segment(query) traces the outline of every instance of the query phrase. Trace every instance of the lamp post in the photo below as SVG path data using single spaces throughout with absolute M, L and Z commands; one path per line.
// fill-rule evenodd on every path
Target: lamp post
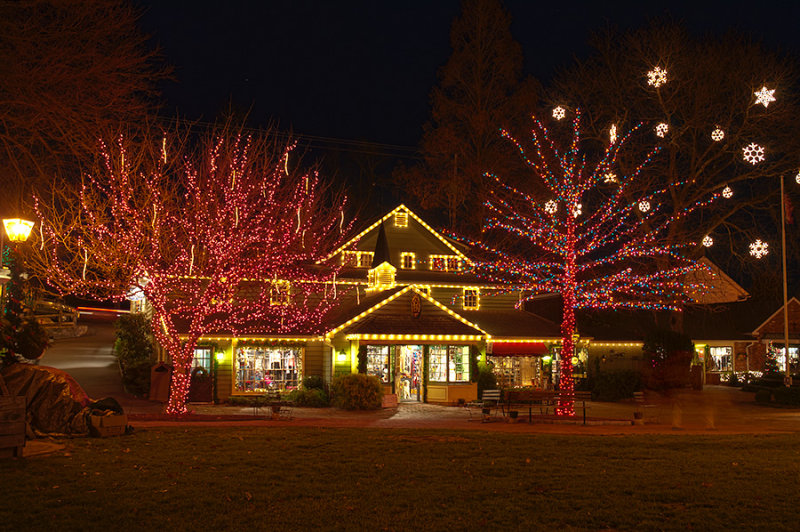
M 10 241 L 16 244 L 26 242 L 35 223 L 34 222 L 18 218 L 12 218 L 10 219 L 3 219 L 3 224 L 6 231 L 0 231 L 0 257 L 2 256 L 5 247 L 4 238 L 6 235 Z M 0 260 L 0 284 L 2 284 L 0 292 L 0 315 L 5 315 L 5 285 L 10 279 L 10 272 L 3 268 Z

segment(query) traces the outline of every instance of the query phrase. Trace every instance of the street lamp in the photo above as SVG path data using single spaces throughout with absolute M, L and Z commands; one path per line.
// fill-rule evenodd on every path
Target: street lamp
M 13 219 L 3 219 L 3 223 L 5 227 L 5 231 L 10 241 L 17 243 L 25 242 L 28 238 L 35 223 L 24 219 L 15 218 Z

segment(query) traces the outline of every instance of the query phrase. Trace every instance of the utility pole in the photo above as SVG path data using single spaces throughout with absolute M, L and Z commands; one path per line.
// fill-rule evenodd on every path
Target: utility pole
M 792 380 L 790 365 L 788 319 L 787 282 L 786 252 L 785 213 L 784 179 L 782 174 L 780 180 L 781 225 L 782 233 L 782 266 L 783 288 L 783 306 L 784 328 L 785 377 L 784 382 L 785 386 L 791 386 Z

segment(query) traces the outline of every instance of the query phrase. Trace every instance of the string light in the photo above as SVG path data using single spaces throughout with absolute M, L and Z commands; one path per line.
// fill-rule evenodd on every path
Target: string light
M 562 106 L 558 106 L 553 109 L 552 115 L 555 119 L 560 121 L 561 120 L 565 117 L 565 110 Z
M 655 67 L 654 69 L 647 72 L 648 85 L 658 88 L 663 85 L 667 82 L 667 71 L 659 67 Z
M 765 158 L 765 151 L 763 147 L 754 143 L 752 143 L 747 146 L 743 148 L 743 156 L 744 160 L 754 165 L 764 160 Z
M 655 130 L 656 135 L 662 138 L 664 138 L 668 132 L 669 128 L 668 124 L 662 122 L 656 125 Z
M 775 89 L 770 90 L 765 87 L 767 86 L 762 86 L 762 88 L 754 93 L 756 97 L 755 105 L 762 104 L 766 109 L 770 102 L 776 101 L 776 98 L 774 96 Z
M 713 238 L 709 235 L 705 235 L 702 241 L 703 246 L 707 247 L 711 247 L 712 246 L 714 242 Z
M 669 204 L 670 191 L 688 181 L 674 183 L 630 201 L 635 189 L 629 186 L 637 181 L 653 158 L 662 148 L 658 145 L 619 179 L 621 185 L 610 194 L 584 194 L 610 175 L 609 168 L 616 168 L 617 157 L 633 134 L 642 129 L 641 123 L 619 137 L 614 149 L 607 149 L 593 168 L 589 168 L 582 147 L 580 125 L 581 114 L 578 110 L 573 121 L 572 138 L 568 148 L 561 150 L 551 139 L 547 129 L 535 116 L 530 145 L 523 144 L 506 131 L 501 132 L 513 144 L 527 166 L 555 199 L 550 200 L 566 206 L 567 216 L 545 216 L 537 199 L 489 174 L 493 182 L 493 193 L 484 205 L 486 209 L 485 240 L 481 241 L 450 232 L 449 236 L 482 251 L 486 259 L 473 262 L 473 271 L 486 281 L 517 286 L 520 290 L 519 307 L 540 293 L 559 293 L 562 297 L 561 341 L 562 347 L 559 368 L 560 402 L 556 410 L 559 415 L 574 415 L 574 386 L 571 363 L 577 343 L 575 313 L 577 309 L 609 309 L 679 310 L 691 299 L 689 295 L 707 289 L 702 280 L 689 281 L 686 274 L 699 270 L 710 272 L 709 268 L 689 256 L 693 243 L 667 243 L 666 238 L 670 225 L 721 198 L 720 193 L 673 212 L 657 205 Z M 589 214 L 580 220 L 573 216 L 583 208 L 581 200 L 586 201 Z M 508 248 L 498 249 L 491 243 L 508 240 Z M 646 212 L 637 210 L 639 204 L 650 207 Z M 496 232 L 504 233 L 505 237 L 497 238 Z M 518 255 L 519 249 L 531 250 Z
M 733 194 L 732 190 L 729 186 L 725 186 L 722 191 L 722 196 L 727 199 L 728 199 L 732 198 Z
M 769 253 L 768 247 L 768 243 L 762 242 L 759 238 L 756 241 L 750 244 L 750 254 L 757 259 L 759 259 L 765 256 Z
M 716 142 L 720 142 L 724 139 L 725 135 L 724 131 L 721 128 L 717 127 L 712 131 L 711 136 L 712 140 Z

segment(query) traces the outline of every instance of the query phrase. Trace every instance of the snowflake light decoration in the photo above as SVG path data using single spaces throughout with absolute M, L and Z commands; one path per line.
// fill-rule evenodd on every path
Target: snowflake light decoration
M 549 214 L 555 214 L 557 210 L 557 205 L 556 201 L 552 200 L 550 200 L 545 203 L 544 210 Z
M 638 207 L 640 211 L 644 213 L 649 211 L 651 207 L 650 203 L 646 200 L 643 200 L 639 202 Z
M 709 235 L 707 235 L 703 238 L 702 242 L 703 246 L 707 247 L 711 247 L 714 242 L 713 238 Z
M 712 140 L 716 142 L 719 142 L 723 140 L 725 135 L 724 131 L 721 128 L 717 127 L 712 131 L 711 136 Z
M 800 184 L 800 171 L 797 172 L 795 179 L 798 184 Z
M 617 183 L 618 183 L 618 180 L 616 174 L 611 172 L 609 172 L 604 175 L 604 183 L 610 184 Z
M 725 186 L 723 190 L 722 191 L 722 196 L 727 199 L 729 199 L 733 196 L 733 192 L 731 188 L 729 186 Z
M 647 72 L 648 81 L 648 85 L 658 88 L 659 87 L 667 82 L 667 71 L 659 67 L 655 67 L 654 69 Z
M 658 137 L 664 138 L 668 132 L 669 128 L 668 124 L 662 122 L 658 124 L 655 128 L 655 132 Z
M 617 129 L 616 124 L 612 124 L 609 130 L 609 139 L 611 144 L 612 144 L 616 143 L 617 137 Z
M 765 151 L 763 147 L 758 145 L 754 143 L 752 143 L 747 146 L 743 148 L 743 156 L 744 160 L 754 165 L 764 160 L 765 158 Z
M 762 242 L 759 238 L 756 241 L 750 244 L 750 254 L 756 258 L 759 259 L 765 256 L 769 253 L 768 248 L 768 243 Z
M 565 110 L 562 106 L 558 106 L 553 109 L 552 116 L 557 120 L 562 120 L 565 116 Z
M 573 208 L 572 213 L 575 218 L 582 214 L 582 205 L 581 203 L 577 203 Z
M 776 101 L 776 99 L 773 95 L 775 91 L 775 89 L 770 90 L 765 87 L 767 86 L 763 86 L 759 91 L 754 92 L 754 95 L 756 95 L 756 100 L 754 105 L 762 104 L 766 109 L 770 102 Z

